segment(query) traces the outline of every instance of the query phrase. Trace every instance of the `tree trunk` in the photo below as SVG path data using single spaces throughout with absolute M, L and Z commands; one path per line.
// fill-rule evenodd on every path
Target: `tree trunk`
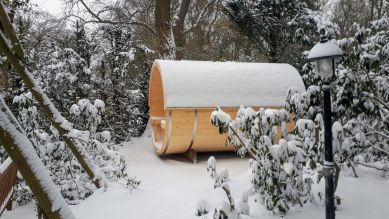
M 184 49 L 186 42 L 185 38 L 184 29 L 185 20 L 189 7 L 191 0 L 182 0 L 180 6 L 179 14 L 178 15 L 178 19 L 175 23 L 173 27 L 173 31 L 176 49 L 176 59 L 180 60 L 184 58 L 185 54 L 184 53 Z
M 377 8 L 377 17 L 380 18 L 382 17 L 382 11 L 384 4 L 383 6 L 384 1 L 383 3 L 384 0 L 379 0 L 379 6 Z
M 156 0 L 155 3 L 155 28 L 157 36 L 156 42 L 158 51 L 160 56 L 164 58 L 169 56 L 169 49 L 168 40 L 170 33 L 171 29 L 170 22 L 171 24 L 170 7 L 170 0 Z
M 1 87 L 4 91 L 8 91 L 9 87 L 9 76 L 7 67 L 6 67 L 7 65 L 3 67 L 0 70 L 0 77 Z
M 271 36 L 270 38 L 269 49 L 269 54 L 268 59 L 270 63 L 278 63 L 280 61 L 278 55 L 279 57 L 278 50 L 277 52 L 278 48 L 277 42 L 274 37 Z
M 100 180 L 94 172 L 94 166 L 91 160 L 87 161 L 88 157 L 86 153 L 82 153 L 76 145 L 72 138 L 69 137 L 70 130 L 63 126 L 66 121 L 54 106 L 48 97 L 44 94 L 42 90 L 24 65 L 24 52 L 19 41 L 3 5 L 0 1 L 0 19 L 2 30 L 0 33 L 0 48 L 3 54 L 7 56 L 8 60 L 13 66 L 17 74 L 20 76 L 24 83 L 29 89 L 35 99 L 41 107 L 43 111 L 51 122 L 53 126 L 57 129 L 59 134 L 63 139 L 68 147 L 72 152 L 80 164 L 97 188 L 101 188 Z M 7 33 L 8 39 L 4 36 L 3 33 Z
M 376 4 L 376 0 L 371 0 L 370 3 L 371 4 L 370 7 L 370 21 L 373 21 L 374 19 L 374 9 Z
M 226 184 L 222 186 L 222 188 L 225 192 L 227 196 L 230 206 L 230 210 L 232 213 L 235 209 L 235 204 L 230 191 L 228 184 Z

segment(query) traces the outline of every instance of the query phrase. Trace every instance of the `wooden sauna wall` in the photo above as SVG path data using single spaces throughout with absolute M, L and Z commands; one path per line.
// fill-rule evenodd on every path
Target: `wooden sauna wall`
M 226 134 L 219 134 L 218 128 L 212 125 L 210 121 L 210 117 L 214 109 L 198 109 L 198 126 L 194 143 L 191 149 L 199 152 L 214 151 L 230 151 L 234 150 L 234 147 L 230 145 L 226 147 L 225 143 L 227 136 Z M 235 118 L 238 110 L 237 108 L 223 108 L 223 111 L 229 114 L 233 118 Z
M 210 122 L 210 118 L 211 114 L 214 109 L 198 109 L 198 122 L 193 145 L 190 149 L 199 152 L 222 151 L 233 151 L 234 147 L 231 145 L 226 146 L 225 143 L 226 139 L 226 135 L 219 134 L 218 128 L 213 126 Z M 191 143 L 194 124 L 194 109 L 177 109 L 172 111 L 171 135 L 169 144 L 165 154 L 182 153 L 187 151 Z M 168 111 L 165 111 L 166 127 L 164 130 L 164 145 L 168 144 Z M 223 111 L 229 114 L 234 119 L 236 116 L 238 109 L 236 108 L 223 108 Z M 292 119 L 287 125 L 288 131 L 292 131 L 295 125 Z M 275 142 L 278 143 L 280 136 L 281 129 L 279 127 L 279 132 Z M 281 107 L 267 107 L 275 109 Z
M 162 148 L 164 144 L 165 138 L 165 131 L 162 127 L 162 120 L 158 119 L 151 119 L 151 125 L 152 129 L 151 130 L 152 134 L 152 138 L 154 146 L 158 148 Z M 158 149 L 158 153 L 159 155 L 159 151 Z
M 161 74 L 159 70 L 159 66 L 155 65 L 154 67 L 153 65 L 149 86 L 149 101 L 148 99 L 150 110 L 150 115 L 151 117 L 156 116 L 165 116 L 164 105 L 163 86 L 162 81 Z
M 168 145 L 167 154 L 174 153 L 182 153 L 186 152 L 191 142 L 194 123 L 194 109 L 178 109 L 176 110 L 172 110 L 171 130 L 170 141 Z M 168 142 L 168 124 L 166 124 L 165 135 L 165 146 Z M 168 111 L 166 111 L 166 118 L 168 118 Z M 168 123 L 168 121 L 165 122 Z
M 233 150 L 232 146 L 225 147 L 226 135 L 222 135 L 218 133 L 218 128 L 214 127 L 210 122 L 210 118 L 211 114 L 214 109 L 198 109 L 198 122 L 193 145 L 191 149 L 199 152 L 210 151 L 224 151 Z M 170 140 L 166 154 L 175 153 L 183 153 L 188 150 L 192 140 L 192 135 L 194 126 L 195 114 L 195 109 L 178 109 L 176 110 L 172 110 L 172 119 L 171 136 Z M 222 109 L 231 115 L 236 116 L 237 109 Z M 165 134 L 166 136 L 164 144 L 166 145 L 168 132 L 168 128 L 166 125 Z M 168 116 L 168 111 L 166 111 L 166 119 Z

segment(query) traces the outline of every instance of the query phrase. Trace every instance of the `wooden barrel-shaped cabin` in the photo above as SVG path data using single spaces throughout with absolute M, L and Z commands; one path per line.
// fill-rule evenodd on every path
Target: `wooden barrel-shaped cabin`
M 192 150 L 198 152 L 234 150 L 232 146 L 225 146 L 226 135 L 220 135 L 217 128 L 213 127 L 210 122 L 210 116 L 215 107 L 219 106 L 232 116 L 236 116 L 237 111 L 241 105 L 252 107 L 256 109 L 260 107 L 271 108 L 283 108 L 286 102 L 287 92 L 290 87 L 296 87 L 303 90 L 305 89 L 302 79 L 296 69 L 290 65 L 286 64 L 256 63 L 220 62 L 200 61 L 189 61 L 155 60 L 152 67 L 149 85 L 149 95 L 148 102 L 150 109 L 150 115 L 153 144 L 158 155 L 178 153 L 184 153 Z

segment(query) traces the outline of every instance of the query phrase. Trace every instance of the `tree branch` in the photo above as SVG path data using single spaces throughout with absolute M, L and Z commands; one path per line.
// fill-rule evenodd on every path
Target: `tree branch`
M 194 29 L 198 27 L 200 23 L 201 19 L 202 21 L 203 16 L 207 10 L 208 8 L 209 7 L 218 0 L 210 0 L 204 7 L 203 9 L 198 16 L 196 22 L 188 29 L 183 32 L 186 34 L 190 32 Z
M 233 212 L 235 208 L 235 204 L 230 191 L 228 185 L 229 184 L 224 184 L 222 187 L 222 188 L 225 192 L 229 201 L 230 205 L 230 211 Z
M 373 147 L 373 148 L 382 152 L 388 155 L 389 155 L 389 152 L 382 149 L 374 145 L 373 146 L 370 142 L 371 147 Z
M 113 24 L 113 25 L 117 24 L 130 25 L 134 25 L 138 26 L 143 27 L 149 31 L 155 36 L 156 36 L 156 33 L 154 29 L 148 25 L 148 24 L 136 21 L 115 21 L 104 19 L 99 16 L 100 14 L 101 13 L 105 11 L 109 11 L 109 9 L 106 9 L 99 12 L 97 14 L 93 12 L 91 8 L 83 1 L 85 0 L 78 0 L 78 2 L 80 2 L 86 10 L 95 20 L 89 20 L 81 19 L 86 23 L 94 23 L 109 24 Z M 82 17 L 72 14 L 69 15 L 75 17 L 80 18 Z
M 353 165 L 351 160 L 347 157 L 348 158 L 346 158 L 348 162 L 352 169 L 353 173 L 356 179 L 357 177 L 358 179 L 358 174 L 357 176 L 356 171 L 354 165 Z
M 248 151 L 253 158 L 257 157 L 258 154 L 254 151 L 251 150 L 245 143 L 238 134 L 234 128 L 229 125 L 229 127 L 228 125 L 229 129 L 231 129 L 234 134 L 238 139 L 241 143 Z
M 375 166 L 370 164 L 358 162 L 356 161 L 355 163 L 363 166 L 375 169 L 386 172 L 389 170 L 387 167 L 381 167 L 383 168 Z

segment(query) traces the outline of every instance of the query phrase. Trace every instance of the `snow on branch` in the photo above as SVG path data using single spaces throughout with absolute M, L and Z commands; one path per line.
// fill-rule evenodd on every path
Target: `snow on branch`
M 248 152 L 252 157 L 251 165 L 252 173 L 252 188 L 255 193 L 261 194 L 261 198 L 267 209 L 273 211 L 277 211 L 284 213 L 289 210 L 289 204 L 293 205 L 297 203 L 301 205 L 312 198 L 310 190 L 312 182 L 310 178 L 303 179 L 303 174 L 302 172 L 305 161 L 305 153 L 300 142 L 292 139 L 288 141 L 288 132 L 286 128 L 286 124 L 290 119 L 289 113 L 283 109 L 267 109 L 261 108 L 258 112 L 251 108 L 240 106 L 235 120 L 231 120 L 230 116 L 218 108 L 211 114 L 211 122 L 214 126 L 218 127 L 221 134 L 227 133 L 227 144 L 231 144 L 235 146 L 239 155 L 243 156 Z M 208 164 L 208 169 L 213 170 L 214 162 L 211 157 Z M 277 144 L 275 138 L 282 137 Z M 278 126 L 281 126 L 281 137 L 280 135 Z

